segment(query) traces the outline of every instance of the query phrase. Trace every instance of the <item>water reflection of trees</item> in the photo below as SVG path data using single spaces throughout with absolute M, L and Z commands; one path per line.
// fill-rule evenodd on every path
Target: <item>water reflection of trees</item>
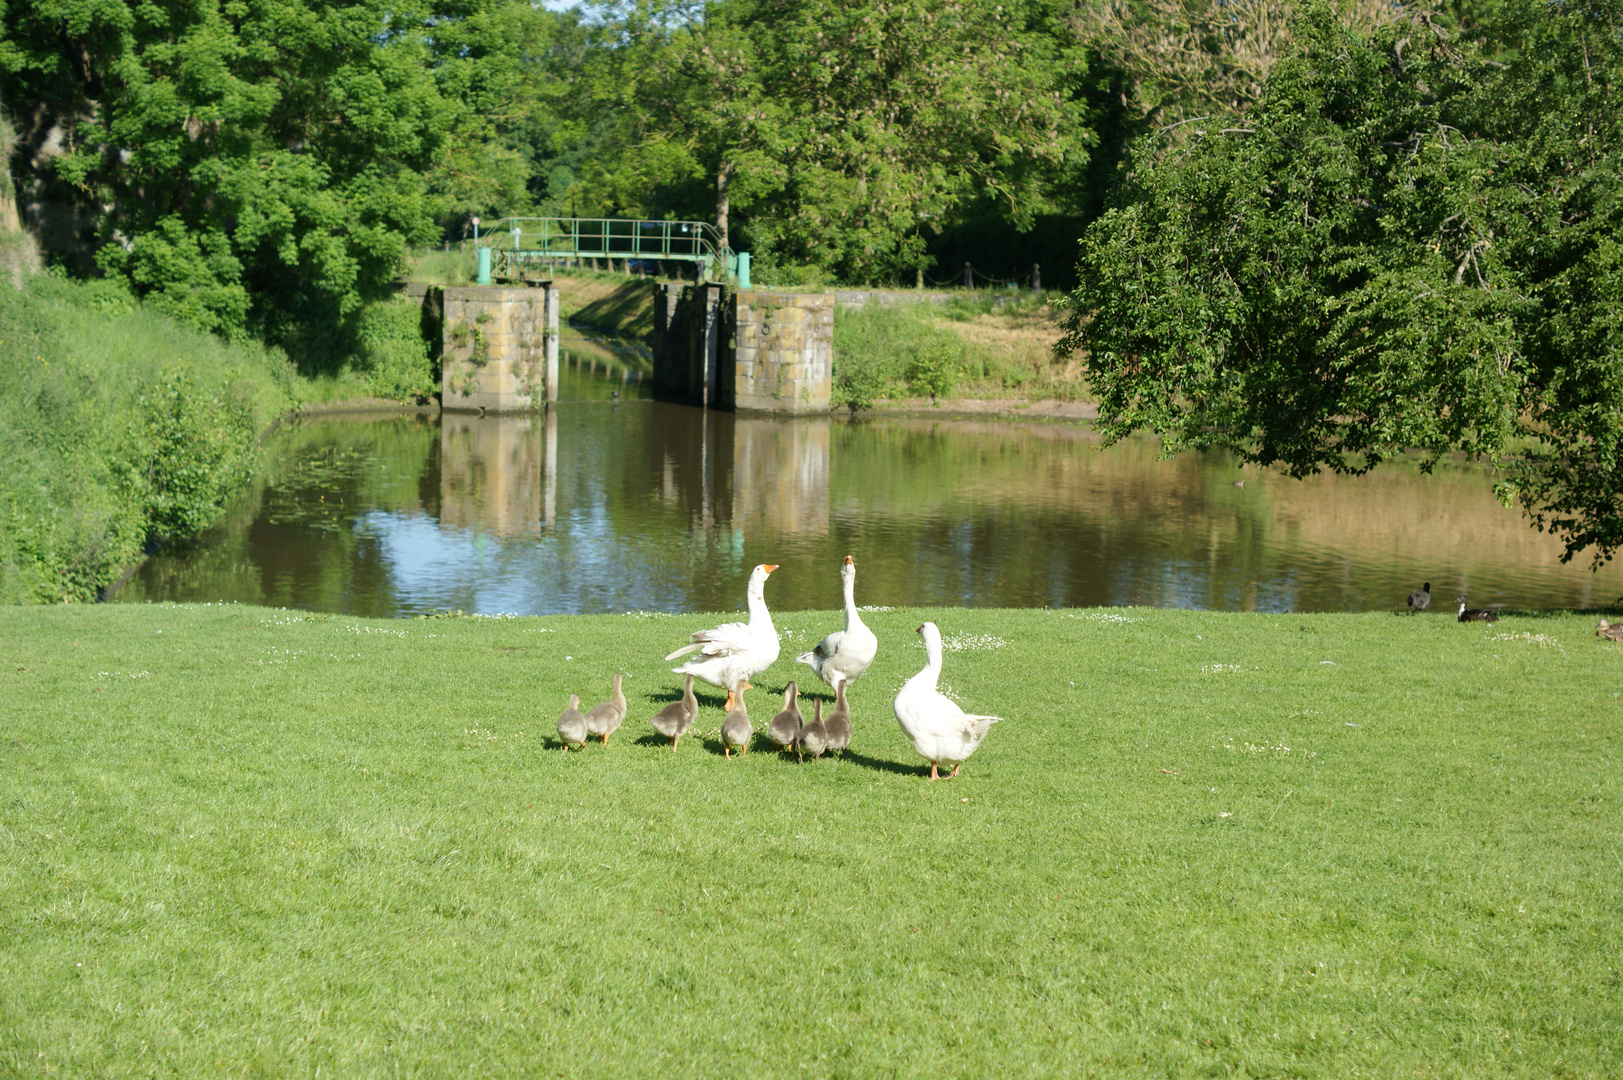
M 277 435 L 266 475 L 238 517 L 186 557 L 153 560 L 133 598 L 228 599 L 375 614 L 443 607 L 511 611 L 737 610 L 750 565 L 783 563 L 767 593 L 776 610 L 837 607 L 839 558 L 857 556 L 861 603 L 896 605 L 1174 605 L 1218 609 L 1339 610 L 1393 607 L 1423 579 L 1437 592 L 1469 587 L 1474 599 L 1538 606 L 1608 601 L 1623 589 L 1616 566 L 1597 576 L 1554 562 L 1559 549 L 1491 499 L 1477 468 L 1448 462 L 1431 478 L 1400 465 L 1361 479 L 1322 477 L 1301 482 L 1248 469 L 1242 489 L 1232 460 L 1214 455 L 1160 459 L 1154 441 L 1130 440 L 1104 452 L 1082 427 L 996 422 L 753 418 L 660 403 L 569 402 L 544 416 L 308 423 Z
M 149 559 L 119 594 L 119 600 L 223 600 L 282 607 L 388 616 L 397 612 L 396 577 L 365 514 L 383 511 L 429 517 L 438 514 L 437 452 L 440 432 L 431 418 L 415 416 L 380 419 L 334 416 L 305 419 L 277 430 L 262 450 L 260 474 L 219 525 L 185 548 L 160 553 Z

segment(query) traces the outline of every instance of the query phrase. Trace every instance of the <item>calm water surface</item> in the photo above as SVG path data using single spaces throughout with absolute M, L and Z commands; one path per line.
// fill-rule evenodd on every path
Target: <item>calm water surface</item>
M 777 420 L 739 417 L 648 400 L 644 361 L 580 339 L 569 342 L 561 403 L 542 418 L 319 418 L 284 427 L 268 444 L 261 479 L 228 520 L 188 550 L 152 558 L 116 600 L 231 601 L 384 617 L 458 609 L 474 614 L 740 610 L 747 571 L 758 562 L 780 563 L 766 594 L 777 611 L 840 606 L 838 565 L 847 552 L 858 559 L 858 603 L 873 605 L 1058 606 L 1134 605 L 1232 610 L 1360 611 L 1401 609 L 1406 593 L 1429 580 L 1436 612 L 1464 589 L 1474 605 L 1538 608 L 1604 606 L 1623 594 L 1623 568 L 1559 563 L 1560 547 L 1495 501 L 1483 470 L 1449 463 L 1429 477 L 1404 463 L 1369 477 L 1296 481 L 1213 454 L 1158 460 L 1156 444 L 1140 439 L 1105 450 L 1080 426 L 964 420 Z

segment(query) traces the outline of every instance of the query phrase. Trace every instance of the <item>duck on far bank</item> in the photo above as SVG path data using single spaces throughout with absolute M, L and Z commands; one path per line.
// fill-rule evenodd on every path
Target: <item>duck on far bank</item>
M 1596 629 L 1597 637 L 1616 642 L 1623 642 L 1623 623 L 1610 623 L 1604 619 L 1600 619 Z
M 1457 621 L 1464 623 L 1474 621 L 1488 623 L 1496 622 L 1498 618 L 1497 613 L 1484 609 L 1468 609 L 1466 594 L 1460 594 L 1456 601 L 1459 606 Z
M 1410 593 L 1407 599 L 1407 603 L 1412 612 L 1417 613 L 1423 612 L 1429 604 L 1431 598 L 1429 582 L 1425 582 L 1420 589 Z

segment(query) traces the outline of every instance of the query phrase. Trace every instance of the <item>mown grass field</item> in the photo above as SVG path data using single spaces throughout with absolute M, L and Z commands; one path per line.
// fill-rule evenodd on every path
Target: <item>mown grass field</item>
M 645 723 L 680 687 L 658 658 L 716 617 L 637 615 L 381 622 L 233 606 L 0 608 L 0 1076 L 1608 1076 L 1623 1062 L 1623 861 L 1619 849 L 1623 647 L 1596 641 L 1593 615 L 1511 616 L 1490 628 L 1435 615 L 1250 615 L 1151 610 L 873 612 L 881 657 L 852 695 L 856 727 L 850 757 L 800 765 L 761 750 L 728 762 L 719 755 L 720 694 L 705 689 L 696 735 L 673 755 Z M 924 659 L 912 629 L 935 619 L 949 641 L 944 680 L 970 709 L 1004 715 L 959 780 L 932 784 L 890 715 L 890 697 Z M 558 750 L 552 725 L 568 691 L 602 701 L 615 667 L 626 670 L 631 717 L 607 747 Z M 779 614 L 786 656 L 756 683 L 751 712 L 763 727 L 800 650 L 839 623 L 827 612 Z

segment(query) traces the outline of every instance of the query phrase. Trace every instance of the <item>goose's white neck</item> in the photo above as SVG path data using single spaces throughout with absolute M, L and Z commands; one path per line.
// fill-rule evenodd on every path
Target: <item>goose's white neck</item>
M 933 689 L 937 686 L 942 666 L 943 653 L 940 639 L 938 634 L 925 633 L 924 638 L 926 653 L 926 665 L 917 678 L 926 680 L 929 687 Z
M 749 622 L 752 627 L 759 626 L 774 630 L 771 614 L 764 601 L 764 582 L 758 585 L 753 582 L 748 591 L 748 609 L 750 617 Z

